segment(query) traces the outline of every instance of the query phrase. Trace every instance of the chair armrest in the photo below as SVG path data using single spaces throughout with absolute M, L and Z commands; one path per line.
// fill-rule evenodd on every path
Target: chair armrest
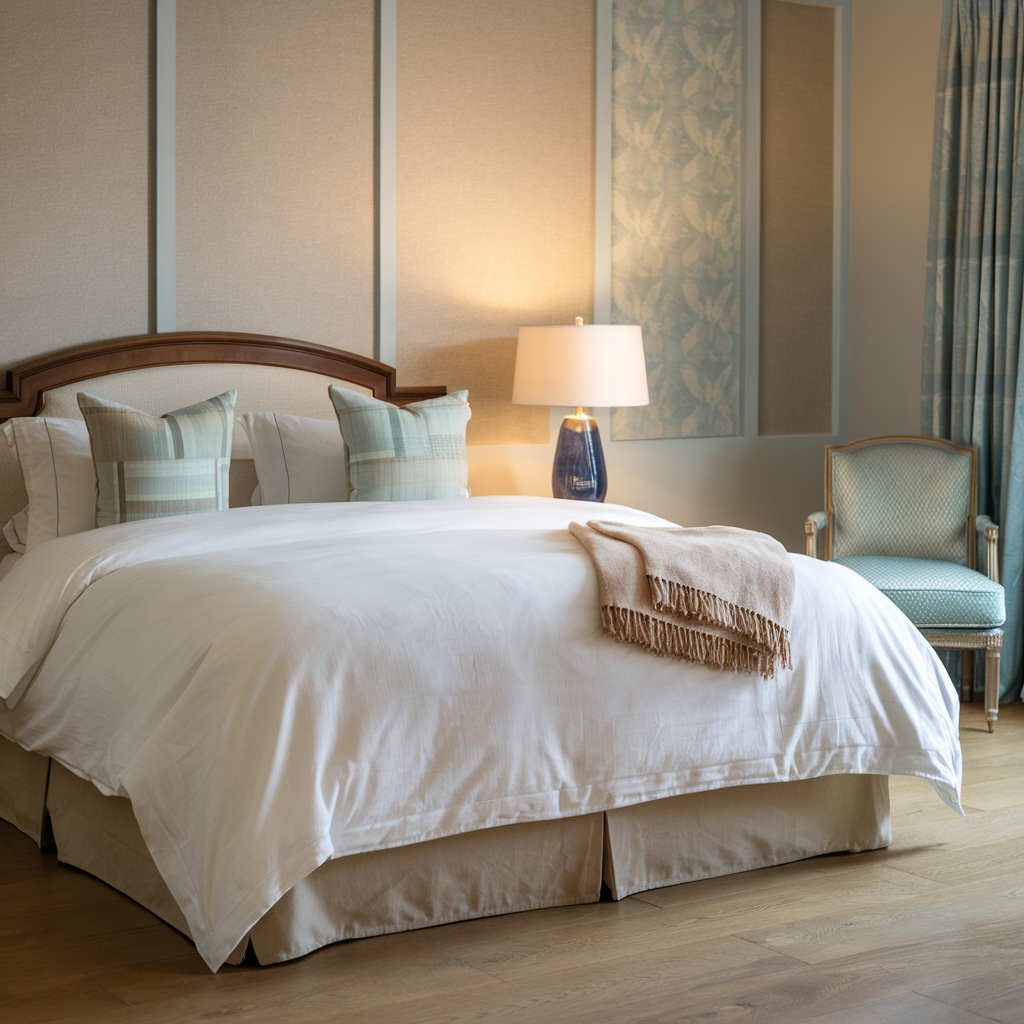
M 819 530 L 823 530 L 827 525 L 828 521 L 826 513 L 822 512 L 815 512 L 808 516 L 805 522 L 806 546 L 806 553 L 808 557 L 817 558 L 817 534 Z
M 998 546 L 999 528 L 989 516 L 979 515 L 976 519 L 976 528 L 978 535 L 978 555 L 979 571 L 983 572 L 994 582 L 999 582 Z M 980 542 L 984 540 L 984 547 Z

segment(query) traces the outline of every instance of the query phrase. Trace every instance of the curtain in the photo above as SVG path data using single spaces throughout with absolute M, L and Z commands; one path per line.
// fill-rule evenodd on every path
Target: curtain
M 1024 287 L 1024 134 L 1021 123 L 1024 70 L 1024 13 L 1021 0 L 945 0 L 940 54 L 933 157 L 922 385 L 922 433 L 978 447 L 979 513 L 990 515 L 1000 526 L 1000 549 L 1007 610 L 1001 672 L 1001 699 L 1008 700 L 1020 694 L 1024 643 L 1024 401 L 1021 334 Z

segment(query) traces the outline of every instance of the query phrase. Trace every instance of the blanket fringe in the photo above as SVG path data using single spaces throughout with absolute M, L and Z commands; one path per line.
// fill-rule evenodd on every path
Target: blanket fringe
M 774 676 L 779 659 L 775 651 L 702 631 L 649 616 L 635 610 L 616 606 L 601 606 L 602 623 L 606 633 L 619 642 L 627 642 L 644 648 L 654 654 L 704 664 L 710 667 L 741 672 L 756 672 L 767 679 Z
M 652 601 L 656 610 L 677 615 L 733 632 L 775 655 L 783 668 L 792 668 L 789 630 L 760 614 L 727 601 L 711 593 L 686 586 L 675 581 L 648 575 Z

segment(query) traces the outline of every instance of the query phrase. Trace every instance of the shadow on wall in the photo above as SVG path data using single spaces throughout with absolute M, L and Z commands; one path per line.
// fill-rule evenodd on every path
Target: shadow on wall
M 636 506 L 686 526 L 727 525 L 767 532 L 797 554 L 804 551 L 804 520 L 808 514 L 823 507 L 824 475 L 824 449 L 828 438 L 827 437 L 746 438 L 738 437 L 614 442 L 605 446 L 610 483 L 608 501 Z
M 450 392 L 468 388 L 473 415 L 467 427 L 467 445 L 547 444 L 549 440 L 549 412 L 546 407 L 514 406 L 511 402 L 517 340 L 514 336 L 453 343 L 433 351 L 429 369 L 408 373 L 399 366 L 399 378 L 404 385 L 415 382 L 444 384 Z

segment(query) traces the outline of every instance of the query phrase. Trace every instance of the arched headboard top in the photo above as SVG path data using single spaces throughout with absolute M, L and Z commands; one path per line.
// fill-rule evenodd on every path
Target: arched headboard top
M 0 421 L 13 417 L 37 415 L 42 409 L 45 391 L 129 370 L 188 364 L 231 363 L 261 365 L 308 371 L 364 387 L 378 399 L 398 405 L 446 394 L 445 386 L 397 387 L 394 368 L 367 357 L 310 342 L 271 336 L 225 332 L 176 332 L 125 337 L 78 345 L 32 359 L 7 370 L 4 390 L 0 390 Z

